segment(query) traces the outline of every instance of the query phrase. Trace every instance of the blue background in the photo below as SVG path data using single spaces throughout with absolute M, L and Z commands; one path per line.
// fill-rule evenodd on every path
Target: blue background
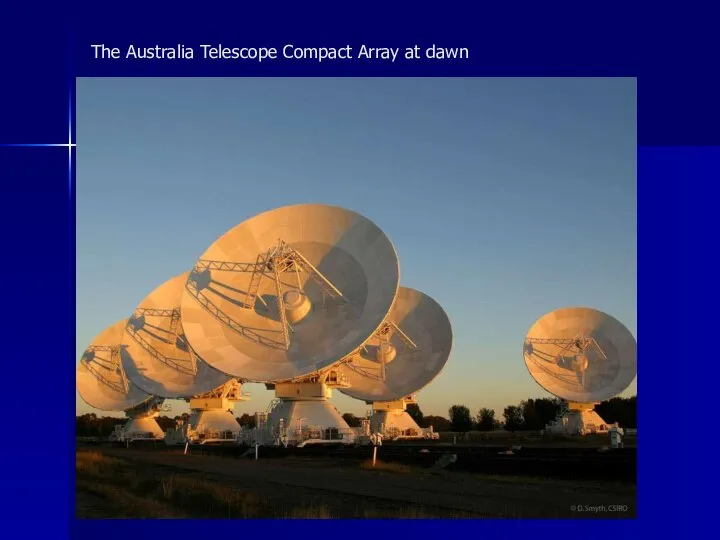
M 432 522 L 359 523 L 339 530 L 350 536 L 365 537 L 369 534 L 491 534 L 495 537 L 581 535 L 586 538 L 635 537 L 639 534 L 690 535 L 710 526 L 716 511 L 717 468 L 711 437 L 697 431 L 713 431 L 715 383 L 718 371 L 714 347 L 717 297 L 716 230 L 716 188 L 720 143 L 715 14 L 684 4 L 687 14 L 672 5 L 649 12 L 623 5 L 523 6 L 514 3 L 502 14 L 498 6 L 448 7 L 448 15 L 419 7 L 375 10 L 369 5 L 336 7 L 316 13 L 291 13 L 274 4 L 275 15 L 230 11 L 213 2 L 215 16 L 225 21 L 225 28 L 205 23 L 195 12 L 178 22 L 169 11 L 151 21 L 147 7 L 143 6 L 144 23 L 121 16 L 124 5 L 93 5 L 95 17 L 53 13 L 34 3 L 34 18 L 4 11 L 0 44 L 2 112 L 0 119 L 0 144 L 65 143 L 68 139 L 68 103 L 74 101 L 74 76 L 320 75 L 475 76 L 499 75 L 638 76 L 638 272 L 640 353 L 645 387 L 640 412 L 639 519 L 631 522 Z M 6 330 L 3 360 L 5 417 L 0 455 L 6 496 L 4 534 L 20 538 L 118 538 L 208 534 L 207 524 L 199 522 L 75 522 L 73 500 L 75 271 L 73 190 L 68 184 L 67 147 L 0 147 L 0 178 L 3 182 L 2 217 Z M 371 63 L 354 61 L 342 63 L 276 62 L 259 65 L 245 62 L 104 62 L 92 60 L 92 43 L 153 45 L 157 43 L 197 45 L 206 41 L 259 46 L 295 42 L 301 46 L 359 44 L 382 46 L 442 45 L 470 47 L 470 60 L 453 62 Z M 223 522 L 212 528 L 213 534 L 308 534 L 337 524 L 312 522 L 288 524 L 278 521 L 259 524 Z M 43 444 L 17 445 L 20 437 Z M 28 379 L 28 366 L 43 379 Z

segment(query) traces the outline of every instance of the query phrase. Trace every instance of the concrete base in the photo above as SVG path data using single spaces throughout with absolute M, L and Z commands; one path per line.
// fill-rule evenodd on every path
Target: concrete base
M 376 433 L 380 433 L 385 440 L 418 439 L 433 439 L 439 436 L 430 429 L 421 428 L 407 412 L 403 410 L 384 410 L 380 411 L 374 411 L 370 419 L 371 432 Z
M 420 428 L 407 411 L 407 405 L 418 403 L 413 395 L 410 395 L 398 400 L 372 403 L 373 410 L 370 419 L 370 428 L 372 433 L 379 434 L 386 440 L 417 439 L 438 439 L 439 435 L 430 428 Z
M 268 414 L 266 424 L 258 430 L 258 443 L 263 444 L 275 444 L 287 446 L 304 446 L 310 444 L 351 444 L 355 443 L 356 433 L 348 425 L 337 410 L 327 399 L 322 398 L 297 400 L 278 399 Z
M 236 443 L 241 430 L 232 411 L 226 410 L 196 410 L 191 412 L 187 420 L 178 428 L 170 429 L 165 433 L 165 442 L 169 445 L 184 445 L 187 441 L 191 444 L 226 443 Z
M 591 404 L 569 403 L 567 409 L 557 419 L 546 426 L 546 431 L 557 434 L 576 435 L 582 435 L 592 433 L 608 433 L 608 427 L 604 420 L 595 412 L 594 408 L 595 404 Z
M 240 431 L 240 427 L 232 411 L 226 410 L 200 410 L 198 411 L 192 411 L 188 419 L 185 434 L 188 441 L 192 444 L 199 443 L 218 442 L 227 441 L 231 442 L 236 441 Z
M 158 424 L 154 417 L 146 417 L 142 418 L 131 418 L 121 427 L 116 428 L 115 432 L 111 436 L 111 440 L 122 442 L 137 440 L 162 440 L 164 437 L 164 433 Z

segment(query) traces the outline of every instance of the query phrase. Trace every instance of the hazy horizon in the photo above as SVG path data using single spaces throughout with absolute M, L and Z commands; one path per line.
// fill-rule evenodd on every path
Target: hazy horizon
M 443 373 L 416 396 L 423 413 L 447 417 L 449 406 L 462 403 L 475 415 L 482 406 L 494 409 L 499 419 L 504 407 L 526 398 L 551 397 L 530 377 L 522 358 L 522 338 L 537 318 L 556 308 L 573 305 L 595 307 L 617 318 L 637 337 L 636 79 L 263 79 L 79 78 L 77 82 L 76 289 L 76 364 L 95 334 L 128 315 L 147 294 L 166 280 L 189 269 L 209 244 L 234 225 L 260 212 L 289 204 L 312 202 L 340 205 L 365 215 L 383 229 L 398 250 L 402 284 L 428 293 L 443 306 L 453 323 L 454 347 Z M 274 393 L 254 383 L 244 387 L 253 397 L 235 408 L 237 416 L 265 411 Z M 336 391 L 331 402 L 341 411 L 361 416 L 369 407 Z M 122 416 L 90 408 L 77 396 L 76 413 Z M 171 416 L 187 411 L 187 403 L 170 399 Z M 636 380 L 622 395 L 637 394 Z

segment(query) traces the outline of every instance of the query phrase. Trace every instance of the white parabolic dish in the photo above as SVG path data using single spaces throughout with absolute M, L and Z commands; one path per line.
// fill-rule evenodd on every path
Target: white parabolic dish
M 376 333 L 359 352 L 353 354 L 350 364 L 343 364 L 340 369 L 350 377 L 351 388 L 339 390 L 348 396 L 368 402 L 387 401 L 398 399 L 419 391 L 436 378 L 446 364 L 451 353 L 453 338 L 451 323 L 443 308 L 431 297 L 419 291 L 401 286 L 394 306 L 386 319 L 386 323 L 393 323 L 410 341 L 405 340 L 399 332 L 391 330 L 392 336 L 389 341 L 393 348 L 394 358 L 387 360 L 382 375 L 382 366 L 378 358 L 378 349 L 384 343 Z
M 167 281 L 150 293 L 138 306 L 128 321 L 123 337 L 122 364 L 128 378 L 143 390 L 153 395 L 165 398 L 185 398 L 208 392 L 226 383 L 231 377 L 211 367 L 195 354 L 185 339 L 180 310 L 181 298 L 189 272 L 186 272 Z
M 76 381 L 77 389 L 82 399 L 89 405 L 97 409 L 108 411 L 122 411 L 137 406 L 152 397 L 128 380 L 124 372 L 120 358 L 121 342 L 127 318 L 105 329 L 95 338 L 85 351 L 76 372 Z
M 524 345 L 524 357 L 527 368 L 537 383 L 549 392 L 565 400 L 580 403 L 594 403 L 604 401 L 617 395 L 627 388 L 634 379 L 637 371 L 637 346 L 635 338 L 627 328 L 616 319 L 600 311 L 584 307 L 569 307 L 556 310 L 541 317 L 529 330 Z
M 218 370 L 250 381 L 275 382 L 299 378 L 328 368 L 359 347 L 378 329 L 392 306 L 399 286 L 399 262 L 393 245 L 380 228 L 362 215 L 339 207 L 316 204 L 301 204 L 288 206 L 265 212 L 243 222 L 216 240 L 199 259 L 189 277 L 181 302 L 182 319 L 186 336 L 197 354 Z

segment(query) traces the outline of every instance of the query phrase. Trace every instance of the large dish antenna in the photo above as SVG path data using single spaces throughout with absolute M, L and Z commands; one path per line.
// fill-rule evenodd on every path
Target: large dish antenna
M 359 347 L 379 328 L 394 302 L 399 285 L 399 262 L 393 245 L 380 228 L 360 214 L 338 207 L 318 204 L 303 204 L 283 207 L 260 214 L 240 224 L 216 240 L 200 258 L 190 273 L 181 302 L 182 317 L 186 336 L 196 352 L 208 363 L 219 370 L 246 380 L 263 382 L 293 380 L 328 368 Z
M 580 403 L 597 403 L 612 398 L 626 389 L 635 378 L 637 370 L 636 340 L 629 330 L 616 319 L 600 311 L 584 307 L 567 307 L 550 312 L 542 317 L 530 328 L 524 343 L 524 353 L 525 363 L 530 373 L 537 383 L 549 392 L 564 400 Z
M 451 352 L 453 340 L 451 323 L 443 308 L 429 296 L 412 288 L 400 287 L 394 306 L 380 328 L 362 348 L 345 360 L 351 360 L 341 367 L 341 372 L 347 374 L 351 384 L 350 388 L 339 390 L 350 397 L 368 402 L 389 401 L 399 399 L 419 391 L 436 378 L 446 364 Z
M 148 393 L 165 398 L 185 398 L 208 392 L 228 382 L 231 377 L 211 367 L 195 354 L 185 337 L 181 318 L 180 305 L 182 295 L 189 273 L 188 271 L 165 282 L 149 294 L 137 307 L 127 323 L 123 336 L 121 356 L 123 367 L 128 378 L 140 388 Z
M 121 360 L 122 338 L 127 319 L 124 319 L 103 330 L 92 342 L 83 354 L 76 372 L 76 381 L 77 389 L 82 399 L 89 405 L 94 408 L 107 411 L 122 411 L 130 409 L 139 405 L 153 397 L 136 386 L 128 379 L 123 369 Z

